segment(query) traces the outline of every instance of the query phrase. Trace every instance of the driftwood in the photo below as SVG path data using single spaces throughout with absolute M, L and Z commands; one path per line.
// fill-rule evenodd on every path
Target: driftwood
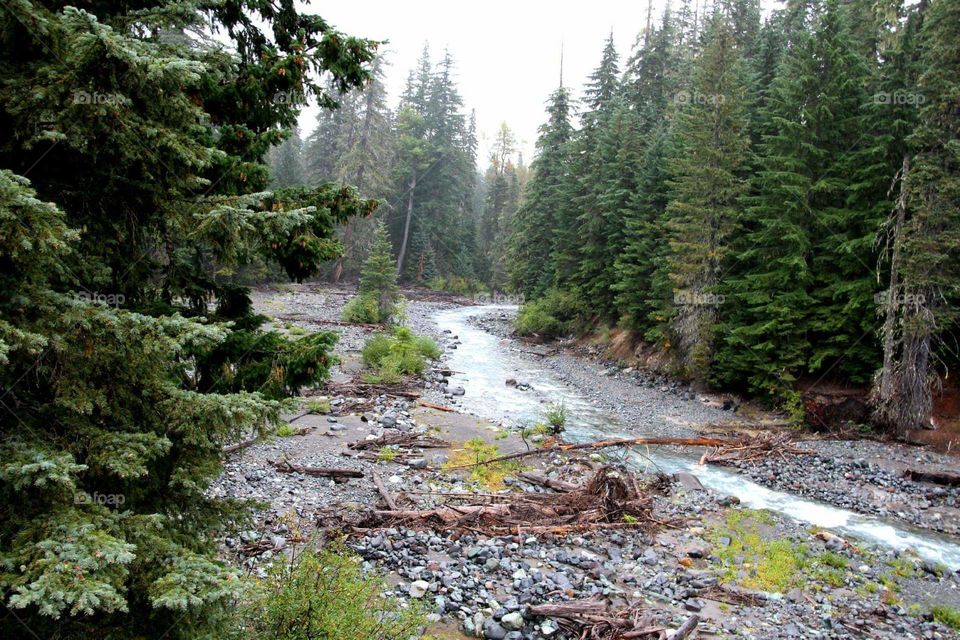
M 456 409 L 442 405 L 437 404 L 426 401 L 422 399 L 418 399 L 417 404 L 420 406 L 437 410 L 445 412 L 455 412 Z
M 460 469 L 498 463 L 504 461 L 545 454 L 584 450 L 592 450 L 613 447 L 626 447 L 642 445 L 702 446 L 721 447 L 729 442 L 712 438 L 672 438 L 642 437 L 640 438 L 603 440 L 590 443 L 574 444 L 560 444 L 507 455 L 480 462 L 452 467 L 447 469 Z
M 598 640 L 666 640 L 665 627 L 654 624 L 652 614 L 642 612 L 637 602 L 618 612 L 610 612 L 610 606 L 607 602 L 594 598 L 590 599 L 552 604 L 531 605 L 527 609 L 527 615 L 548 617 L 556 620 L 559 627 L 572 636 L 583 639 Z M 689 630 L 682 635 L 678 635 L 687 626 L 691 631 L 700 620 L 696 619 L 692 623 L 688 619 L 672 637 L 679 640 L 689 635 Z
M 904 477 L 911 480 L 949 486 L 960 486 L 960 475 L 937 471 L 926 471 L 908 468 L 903 473 Z
M 287 459 L 277 461 L 271 461 L 271 463 L 279 472 L 286 473 L 291 473 L 296 472 L 306 475 L 339 478 L 360 478 L 364 477 L 363 472 L 353 469 L 337 468 L 315 467 L 307 466 L 296 464 Z
M 402 433 L 393 433 L 391 434 L 386 434 L 378 438 L 370 440 L 362 440 L 349 444 L 348 448 L 359 451 L 371 449 L 378 449 L 385 446 L 414 447 L 427 448 L 446 448 L 452 445 L 450 442 L 435 437 L 422 434 Z
M 528 472 L 521 472 L 515 475 L 519 478 L 524 480 L 529 483 L 553 489 L 557 491 L 566 492 L 575 491 L 581 489 L 580 485 Z
M 356 528 L 377 528 L 387 526 L 399 526 L 440 530 L 462 528 L 499 535 L 524 531 L 563 533 L 596 529 L 622 529 L 644 527 L 658 522 L 652 517 L 650 496 L 640 493 L 631 475 L 604 466 L 584 485 L 566 493 L 531 493 L 478 496 L 469 504 L 446 504 L 428 509 L 402 509 L 374 510 L 358 521 L 349 523 Z M 463 502 L 463 494 L 449 495 L 449 499 Z
M 693 615 L 686 620 L 676 632 L 671 635 L 669 640 L 682 640 L 688 637 L 691 632 L 696 628 L 699 623 L 699 616 Z
M 415 386 L 407 381 L 394 385 L 367 383 L 357 379 L 347 382 L 328 382 L 325 388 L 331 395 L 350 396 L 360 396 L 364 397 L 382 395 L 382 394 L 410 399 L 418 399 L 421 394 L 414 390 Z
M 386 488 L 379 474 L 375 473 L 373 475 L 373 479 L 375 486 L 389 508 L 391 510 L 397 510 L 398 508 L 396 501 Z
M 731 441 L 725 441 L 705 453 L 700 460 L 701 464 L 709 462 L 722 464 L 726 463 L 757 460 L 773 456 L 784 458 L 788 455 L 808 455 L 814 452 L 795 446 L 789 433 L 764 432 L 755 436 L 742 438 Z
M 222 447 L 222 451 L 226 453 L 234 452 L 250 446 L 256 443 L 259 439 L 256 435 L 255 437 L 233 444 Z

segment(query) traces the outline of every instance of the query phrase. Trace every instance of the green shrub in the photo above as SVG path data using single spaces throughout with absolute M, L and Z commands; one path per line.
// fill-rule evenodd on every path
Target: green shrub
M 956 630 L 960 630 L 960 610 L 944 605 L 940 605 L 932 607 L 932 612 L 934 620 L 951 628 Z
M 562 403 L 551 403 L 545 415 L 546 420 L 554 434 L 558 434 L 563 431 L 568 417 L 566 406 Z
M 329 414 L 331 411 L 331 404 L 329 400 L 313 400 L 306 403 L 305 407 L 311 414 Z
M 474 295 L 488 292 L 487 288 L 481 281 L 471 278 L 467 278 L 459 276 L 454 276 L 446 277 L 438 276 L 430 279 L 427 283 L 427 287 L 432 290 L 449 292 L 464 295 Z
M 371 296 L 367 295 L 357 295 L 347 302 L 342 311 L 341 317 L 344 322 L 371 323 L 371 324 L 381 322 L 379 308 L 377 300 Z
M 366 382 L 375 383 L 395 384 L 401 381 L 403 375 L 420 375 L 425 368 L 427 359 L 437 359 L 440 355 L 440 349 L 432 339 L 414 334 L 407 327 L 396 327 L 391 335 L 377 334 L 368 339 L 362 350 L 362 361 L 375 372 L 361 376 Z
M 276 435 L 280 437 L 289 437 L 295 434 L 296 430 L 293 426 L 288 423 L 283 423 L 276 428 Z
M 521 308 L 515 323 L 515 330 L 520 335 L 537 335 L 542 337 L 553 338 L 566 335 L 575 330 L 580 319 L 586 315 L 581 303 L 573 293 L 551 290 L 543 297 L 524 304 Z
M 254 636 L 276 640 L 405 640 L 420 635 L 425 622 L 423 611 L 419 606 L 404 606 L 398 600 L 380 596 L 387 586 L 380 580 L 366 575 L 360 570 L 360 559 L 338 544 L 319 553 L 305 551 L 292 565 L 284 564 L 275 568 L 266 581 L 261 599 L 250 613 L 250 625 L 255 631 Z

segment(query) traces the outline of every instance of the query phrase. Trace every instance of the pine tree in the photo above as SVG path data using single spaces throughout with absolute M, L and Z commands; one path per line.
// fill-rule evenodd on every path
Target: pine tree
M 21 638 L 24 626 L 43 638 L 222 637 L 238 627 L 228 620 L 244 582 L 218 558 L 218 538 L 228 523 L 244 526 L 247 509 L 206 495 L 227 443 L 271 430 L 280 416 L 277 398 L 327 375 L 333 335 L 323 332 L 294 341 L 260 329 L 246 291 L 228 274 L 259 256 L 277 263 L 293 278 L 307 278 L 337 252 L 332 225 L 377 206 L 342 187 L 266 191 L 270 177 L 264 157 L 294 123 L 302 99 L 277 100 L 275 96 L 314 96 L 327 108 L 334 98 L 310 78 L 308 69 L 327 68 L 340 91 L 364 85 L 375 44 L 336 32 L 319 17 L 299 13 L 290 1 L 197 5 L 87 3 L 82 10 L 54 3 L 20 2 L 0 10 L 0 62 L 5 74 L 0 96 L 0 263 L 0 385 L 3 389 L 0 428 L 0 497 L 4 519 L 0 527 L 0 579 L 5 607 L 17 614 L 0 619 L 0 636 Z M 185 36 L 204 24 L 232 37 L 230 48 Z
M 271 186 L 277 188 L 300 186 L 306 186 L 306 172 L 303 161 L 303 145 L 298 128 L 294 127 L 289 138 L 272 150 L 270 159 L 272 179 Z
M 749 147 L 745 106 L 746 87 L 745 72 L 738 51 L 734 32 L 723 16 L 715 14 L 707 31 L 705 49 L 695 66 L 692 98 L 679 115 L 675 131 L 678 154 L 669 165 L 672 178 L 670 202 L 666 210 L 669 228 L 670 250 L 665 266 L 673 288 L 673 303 L 669 333 L 676 360 L 684 372 L 701 380 L 706 379 L 713 356 L 715 326 L 721 298 L 717 288 L 728 258 L 730 238 L 737 230 L 739 203 L 746 190 L 745 169 Z
M 522 202 L 514 218 L 510 243 L 512 260 L 508 270 L 511 287 L 532 299 L 543 294 L 553 285 L 555 269 L 552 259 L 556 244 L 554 233 L 556 222 L 570 205 L 570 182 L 568 178 L 570 163 L 569 143 L 573 134 L 570 118 L 570 100 L 568 91 L 562 86 L 551 95 L 548 106 L 549 119 L 541 128 L 536 145 L 538 154 L 531 166 L 532 173 Z
M 785 397 L 800 374 L 829 372 L 860 381 L 875 365 L 873 293 L 875 279 L 872 240 L 882 216 L 884 185 L 883 149 L 872 126 L 866 89 L 869 72 L 850 37 L 842 7 L 834 0 L 827 0 L 819 11 L 811 11 L 812 31 L 793 31 L 792 44 L 775 78 L 764 115 L 770 126 L 760 150 L 759 168 L 746 216 L 747 231 L 735 255 L 736 274 L 725 283 L 732 310 L 717 368 L 721 379 L 730 382 L 746 379 L 753 390 Z

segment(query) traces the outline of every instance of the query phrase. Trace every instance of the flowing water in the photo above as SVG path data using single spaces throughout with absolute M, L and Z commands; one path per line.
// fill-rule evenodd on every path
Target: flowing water
M 467 319 L 483 310 L 510 310 L 515 308 L 491 305 L 483 308 L 467 307 L 439 312 L 435 318 L 440 329 L 449 329 L 463 344 L 448 353 L 448 364 L 453 370 L 465 373 L 453 374 L 451 383 L 466 388 L 462 403 L 466 410 L 491 420 L 515 425 L 530 424 L 542 419 L 546 402 L 563 402 L 569 413 L 565 436 L 569 441 L 589 441 L 612 437 L 640 437 L 645 434 L 628 430 L 611 414 L 597 407 L 570 386 L 560 380 L 548 369 L 511 347 L 512 343 L 470 324 Z M 735 495 L 745 507 L 773 510 L 794 519 L 866 541 L 899 549 L 911 548 L 923 558 L 942 563 L 955 570 L 960 569 L 960 545 L 947 537 L 888 519 L 863 515 L 847 510 L 764 487 L 729 469 L 711 465 L 698 465 L 696 457 L 657 450 L 645 455 L 627 453 L 628 462 L 639 467 L 655 467 L 667 473 L 685 471 L 693 474 L 706 486 L 723 495 Z M 533 387 L 526 391 L 504 385 L 509 378 L 526 382 Z

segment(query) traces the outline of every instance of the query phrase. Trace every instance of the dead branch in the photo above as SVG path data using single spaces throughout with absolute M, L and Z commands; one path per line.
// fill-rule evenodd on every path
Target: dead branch
M 460 469 L 492 464 L 536 455 L 583 450 L 592 450 L 613 447 L 625 447 L 637 445 L 704 446 L 720 447 L 728 442 L 711 438 L 667 438 L 644 437 L 640 438 L 603 440 L 590 443 L 574 444 L 560 444 L 507 455 L 480 462 L 453 467 L 447 469 Z
M 387 505 L 389 509 L 395 511 L 399 509 L 396 502 L 385 486 L 379 474 L 375 473 L 373 475 L 373 479 L 375 486 Z
M 688 637 L 691 632 L 696 628 L 699 623 L 699 617 L 695 613 L 683 623 L 680 628 L 678 628 L 676 632 L 670 636 L 670 640 L 682 640 Z
M 754 436 L 743 437 L 732 441 L 724 441 L 705 453 L 700 460 L 701 465 L 710 462 L 721 464 L 744 461 L 752 461 L 774 456 L 784 458 L 788 455 L 809 455 L 815 452 L 795 446 L 789 433 L 763 432 Z
M 533 484 L 553 489 L 557 491 L 566 492 L 575 491 L 581 489 L 581 486 L 576 484 L 557 479 L 551 478 L 537 474 L 528 472 L 521 472 L 515 475 L 519 478 Z
M 256 443 L 259 439 L 256 435 L 253 438 L 246 440 L 233 444 L 224 446 L 221 450 L 225 453 L 229 453 L 237 451 L 250 446 Z
M 422 399 L 418 399 L 417 404 L 424 407 L 433 409 L 445 412 L 456 412 L 456 409 L 442 405 L 437 404 L 426 401 Z
M 348 444 L 348 448 L 359 451 L 371 449 L 377 449 L 387 446 L 430 448 L 446 448 L 451 446 L 451 443 L 436 437 L 413 433 L 388 433 L 378 438 L 370 440 L 363 440 Z
M 364 477 L 363 472 L 354 469 L 336 468 L 314 467 L 296 464 L 285 458 L 279 461 L 269 461 L 276 468 L 278 472 L 287 473 L 301 473 L 305 475 L 339 478 L 360 478 Z

